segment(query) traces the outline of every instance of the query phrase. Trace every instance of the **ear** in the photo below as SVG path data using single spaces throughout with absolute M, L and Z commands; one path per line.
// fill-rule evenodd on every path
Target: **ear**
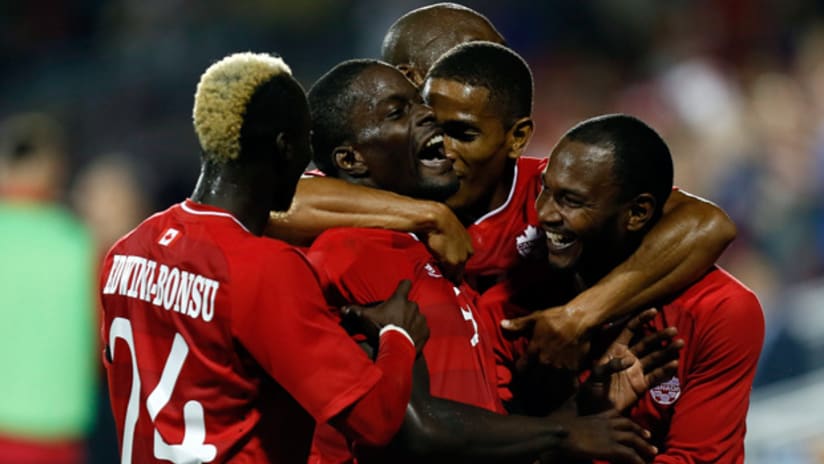
M 650 193 L 642 193 L 631 200 L 628 213 L 627 230 L 633 232 L 640 231 L 649 224 L 653 217 L 656 209 L 657 203 L 655 198 Z
M 292 146 L 288 140 L 285 132 L 279 132 L 275 140 L 277 152 L 280 156 L 278 158 L 284 161 L 290 161 L 294 156 L 292 150 Z
M 532 136 L 534 127 L 534 123 L 530 117 L 525 117 L 516 121 L 509 130 L 507 134 L 507 141 L 510 147 L 509 158 L 516 159 L 522 155 Z
M 417 67 L 414 66 L 410 63 L 401 63 L 395 67 L 418 87 L 422 85 L 424 76 L 422 76 Z
M 362 177 L 369 174 L 368 166 L 366 164 L 360 152 L 355 149 L 351 146 L 348 145 L 336 147 L 333 152 L 333 160 L 338 170 L 352 177 Z

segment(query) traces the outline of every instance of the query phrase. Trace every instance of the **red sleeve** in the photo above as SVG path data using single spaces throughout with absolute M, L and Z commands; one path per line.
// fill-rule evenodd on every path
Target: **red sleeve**
M 404 418 L 404 414 L 397 414 L 398 409 L 404 412 L 411 396 L 412 383 L 408 379 L 408 372 L 416 354 L 414 347 L 405 336 L 396 331 L 389 331 L 381 336 L 376 366 L 384 372 L 383 381 L 378 383 L 374 388 L 351 408 L 332 420 L 335 425 L 343 429 L 348 437 L 366 446 L 379 447 L 386 446 L 400 427 Z M 376 422 L 384 425 L 376 427 Z
M 656 457 L 654 463 L 714 463 L 719 464 L 744 462 L 744 449 L 745 421 L 753 379 L 764 336 L 764 320 L 760 305 L 754 295 L 748 292 L 739 292 L 725 297 L 700 329 L 703 336 L 693 341 L 697 345 L 696 360 L 688 381 L 674 411 L 666 443 L 666 450 Z
M 288 391 L 317 422 L 325 422 L 356 402 L 381 381 L 382 372 L 348 336 L 328 309 L 319 289 L 316 277 L 302 254 L 292 249 L 282 249 L 270 252 L 242 277 L 250 280 L 256 278 L 257 282 L 243 284 L 257 286 L 248 292 L 237 292 L 237 298 L 234 302 L 233 323 L 234 335 L 266 372 Z M 399 367 L 402 383 L 411 383 L 412 359 Z M 395 413 L 402 416 L 405 408 L 401 406 Z M 372 423 L 377 427 L 385 427 L 384 423 Z

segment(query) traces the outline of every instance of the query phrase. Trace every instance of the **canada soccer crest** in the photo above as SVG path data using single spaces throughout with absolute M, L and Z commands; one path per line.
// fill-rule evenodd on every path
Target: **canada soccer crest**
M 541 250 L 542 236 L 538 228 L 532 225 L 528 225 L 521 235 L 516 237 L 516 247 L 520 256 L 525 257 L 532 257 L 538 254 Z
M 671 405 L 680 397 L 681 391 L 680 381 L 678 377 L 672 377 L 671 379 L 662 383 L 657 386 L 650 389 L 650 395 L 655 402 L 662 405 Z

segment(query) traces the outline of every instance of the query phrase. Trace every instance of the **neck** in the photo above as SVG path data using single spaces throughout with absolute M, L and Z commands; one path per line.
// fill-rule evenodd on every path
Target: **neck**
M 515 176 L 515 160 L 507 160 L 507 165 L 499 179 L 488 194 L 482 196 L 473 204 L 455 211 L 460 220 L 467 226 L 477 221 L 478 219 L 500 207 L 505 203 L 511 191 Z
M 576 284 L 582 291 L 593 286 L 632 255 L 637 249 L 640 244 L 640 237 L 626 237 L 624 242 L 625 246 L 620 249 L 615 248 L 611 249 L 596 250 L 588 256 L 593 256 L 597 257 L 593 259 L 583 259 L 574 272 Z
M 258 236 L 262 235 L 269 218 L 269 203 L 260 199 L 273 197 L 272 182 L 262 182 L 260 178 L 264 169 L 207 163 L 203 163 L 200 175 L 191 197 L 196 202 L 217 207 L 228 211 L 252 233 Z

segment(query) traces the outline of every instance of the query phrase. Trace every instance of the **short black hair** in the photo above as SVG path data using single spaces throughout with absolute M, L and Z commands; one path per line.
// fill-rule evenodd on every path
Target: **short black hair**
M 673 163 L 669 149 L 664 141 L 656 131 L 639 119 L 625 114 L 608 114 L 583 121 L 568 131 L 563 138 L 569 141 L 574 141 L 609 149 L 613 156 L 613 167 L 615 178 L 621 189 L 622 200 L 628 200 L 642 193 L 651 193 L 656 200 L 656 215 L 660 215 L 664 204 L 671 193 L 673 182 Z
M 355 59 L 345 61 L 335 66 L 315 82 L 308 92 L 308 97 L 310 112 L 313 123 L 312 143 L 313 147 L 313 160 L 316 166 L 327 175 L 335 177 L 339 174 L 332 157 L 333 150 L 342 143 L 349 139 L 353 139 L 355 135 L 352 130 L 350 116 L 355 96 L 351 91 L 353 81 L 368 67 L 384 63 L 373 59 Z
M 469 85 L 486 87 L 490 93 L 489 102 L 501 109 L 504 126 L 509 129 L 519 118 L 531 116 L 533 95 L 533 77 L 530 69 L 525 60 L 512 50 L 504 46 L 490 42 L 479 41 L 459 45 L 445 54 L 435 63 L 427 76 L 427 79 L 439 78 L 457 81 Z
M 239 140 L 241 159 L 251 159 L 262 156 L 271 156 L 271 150 L 276 144 L 276 137 L 283 132 L 296 135 L 302 128 L 303 119 L 298 112 L 308 111 L 308 105 L 304 89 L 290 74 L 277 74 L 255 89 L 246 106 L 240 132 Z

